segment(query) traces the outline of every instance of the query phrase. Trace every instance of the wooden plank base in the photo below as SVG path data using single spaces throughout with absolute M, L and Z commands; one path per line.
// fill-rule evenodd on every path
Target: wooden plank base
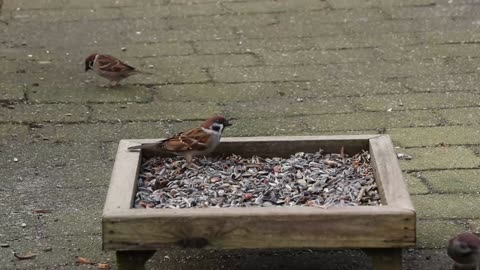
M 152 257 L 156 250 L 139 250 L 137 251 L 116 251 L 116 256 L 117 266 L 118 270 L 145 270 L 145 263 Z
M 402 248 L 372 248 L 370 249 L 364 249 L 364 252 L 372 258 L 373 266 L 374 270 L 402 270 Z

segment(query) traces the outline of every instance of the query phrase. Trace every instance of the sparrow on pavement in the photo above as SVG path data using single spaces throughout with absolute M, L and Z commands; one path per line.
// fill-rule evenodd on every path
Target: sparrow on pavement
M 144 74 L 152 74 L 137 70 L 133 67 L 126 64 L 114 57 L 109 55 L 97 54 L 92 54 L 85 59 L 85 71 L 92 70 L 98 75 L 107 79 L 110 81 L 111 86 L 116 86 L 120 80 L 124 79 L 132 75 L 141 73 Z
M 452 270 L 480 270 L 480 239 L 476 234 L 470 233 L 465 232 L 458 235 L 451 239 L 450 240 L 447 249 L 447 253 L 455 262 Z
M 224 116 L 213 116 L 202 123 L 199 127 L 179 133 L 171 137 L 158 142 L 129 147 L 128 150 L 147 149 L 157 152 L 160 151 L 173 153 L 184 157 L 189 165 L 192 163 L 193 157 L 198 156 L 205 155 L 213 151 L 219 143 L 223 132 L 224 128 L 233 125 Z

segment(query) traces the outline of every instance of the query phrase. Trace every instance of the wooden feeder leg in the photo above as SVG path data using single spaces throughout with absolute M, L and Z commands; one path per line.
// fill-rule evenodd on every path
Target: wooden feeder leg
M 368 255 L 372 258 L 373 266 L 374 270 L 402 270 L 402 248 L 373 248 L 371 249 L 364 249 L 367 255 Z
M 135 251 L 116 251 L 116 256 L 117 266 L 118 270 L 145 270 L 145 263 L 152 257 L 156 250 L 137 250 Z

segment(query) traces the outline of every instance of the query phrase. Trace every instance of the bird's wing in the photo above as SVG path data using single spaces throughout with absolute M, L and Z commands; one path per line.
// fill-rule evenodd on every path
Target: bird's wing
M 99 55 L 97 58 L 97 64 L 99 68 L 100 69 L 104 71 L 113 72 L 128 72 L 135 71 L 135 68 L 124 63 L 112 56 L 108 55 Z
M 210 134 L 209 134 L 199 127 L 191 130 L 174 135 L 174 136 L 163 141 L 163 148 L 169 151 L 176 152 L 182 152 L 192 150 L 196 150 L 200 151 L 208 149 L 208 142 L 210 138 Z

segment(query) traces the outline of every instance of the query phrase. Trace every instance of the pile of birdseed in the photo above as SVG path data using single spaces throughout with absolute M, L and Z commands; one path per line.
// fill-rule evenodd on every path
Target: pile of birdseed
M 307 206 L 320 207 L 370 205 L 381 205 L 380 198 L 370 163 L 370 156 L 368 152 L 362 152 L 351 157 L 341 154 L 324 154 L 320 151 L 315 153 L 306 153 L 300 152 L 287 158 L 263 158 L 257 156 L 246 158 L 236 155 L 203 158 L 194 160 L 199 168 L 187 168 L 184 159 L 180 157 L 168 158 L 157 157 L 143 161 L 138 181 L 138 186 L 135 203 L 135 208 L 157 208 L 254 207 L 289 206 Z

